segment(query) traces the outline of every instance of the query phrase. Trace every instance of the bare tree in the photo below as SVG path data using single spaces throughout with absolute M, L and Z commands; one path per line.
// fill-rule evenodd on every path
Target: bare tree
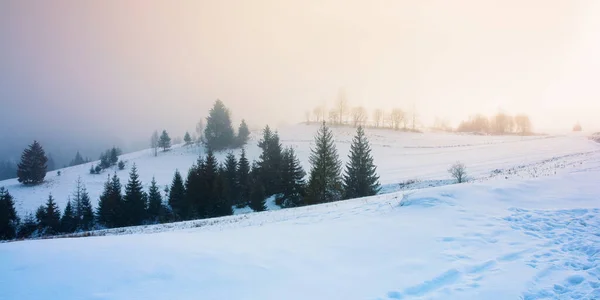
M 506 113 L 500 112 L 491 118 L 491 127 L 494 133 L 499 134 L 503 134 L 509 132 L 510 132 L 512 125 L 512 118 L 508 115 Z
M 335 124 L 337 123 L 339 119 L 339 115 L 338 111 L 339 110 L 333 109 L 329 111 L 329 121 L 331 124 Z
M 379 109 L 376 109 L 373 114 L 373 121 L 375 125 L 376 128 L 378 128 L 382 125 L 383 121 L 384 114 L 383 110 Z
M 310 124 L 311 120 L 311 112 L 309 111 L 305 111 L 305 120 L 306 124 Z
M 530 133 L 531 133 L 532 127 L 531 122 L 528 115 L 523 114 L 519 114 L 521 115 L 517 115 L 514 117 L 514 121 L 516 128 L 517 132 L 521 133 L 523 135 Z
M 322 122 L 325 118 L 324 119 L 325 112 L 325 108 L 322 106 L 318 106 L 313 109 L 313 113 L 315 121 L 318 123 Z
M 158 131 L 155 130 L 152 135 L 150 144 L 151 146 L 154 150 L 154 155 L 157 156 L 159 144 L 159 136 Z
M 466 167 L 462 162 L 457 162 L 449 168 L 448 171 L 454 179 L 456 179 L 457 183 L 461 183 L 466 182 L 467 178 L 467 174 Z
M 345 91 L 342 89 L 340 89 L 338 94 L 338 98 L 336 104 L 336 108 L 338 116 L 339 122 L 337 123 L 341 125 L 344 124 L 344 119 L 348 114 L 348 102 Z
M 195 140 L 197 144 L 200 144 L 203 136 L 204 126 L 204 121 L 205 120 L 201 119 L 197 122 L 196 127 L 196 129 L 197 139 Z
M 352 110 L 352 117 L 353 125 L 354 127 L 358 127 L 359 125 L 363 126 L 366 122 L 368 117 L 367 116 L 367 112 L 365 108 L 363 107 L 354 107 Z
M 394 109 L 393 108 L 391 115 L 390 114 L 391 122 L 391 127 L 396 130 L 398 130 L 400 127 L 401 122 L 402 122 L 406 119 L 404 111 L 398 108 Z
M 412 117 L 412 121 L 411 126 L 413 131 L 417 130 L 416 129 L 417 118 L 418 116 L 416 109 L 416 107 L 413 103 Z M 405 126 L 406 128 L 406 125 Z

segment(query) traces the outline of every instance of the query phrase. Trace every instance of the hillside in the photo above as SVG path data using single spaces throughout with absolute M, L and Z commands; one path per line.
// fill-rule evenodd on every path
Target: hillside
M 409 133 L 384 130 L 370 130 L 366 131 L 373 149 L 373 153 L 384 188 L 381 192 L 392 192 L 400 189 L 399 183 L 411 180 L 420 180 L 418 184 L 410 187 L 435 186 L 448 183 L 449 176 L 446 171 L 451 164 L 458 160 L 462 161 L 467 165 L 470 175 L 478 181 L 486 180 L 493 176 L 502 178 L 515 177 L 534 177 L 554 174 L 562 169 L 583 163 L 595 157 L 600 149 L 597 144 L 579 136 L 533 136 L 529 137 L 507 136 L 481 136 L 439 133 Z M 79 176 L 88 190 L 95 206 L 107 176 L 115 171 L 106 171 L 98 176 L 89 174 L 90 164 L 84 164 L 47 173 L 46 182 L 38 186 L 26 187 L 19 184 L 16 179 L 0 181 L 0 186 L 6 187 L 15 198 L 17 209 L 20 214 L 33 211 L 40 205 L 44 203 L 51 192 L 61 209 L 73 191 L 76 182 Z M 177 168 L 184 174 L 204 151 L 202 147 L 176 145 L 171 151 L 159 153 L 158 157 L 154 157 L 151 149 L 123 155 L 121 159 L 127 162 L 125 170 L 117 171 L 122 183 L 127 182 L 129 169 L 136 163 L 142 182 L 147 186 L 154 176 L 161 187 L 170 184 L 174 172 Z M 296 125 L 279 129 L 282 145 L 294 147 L 305 170 L 309 170 L 308 158 L 313 137 L 317 130 L 316 126 Z M 333 128 L 339 154 L 345 164 L 354 130 L 352 128 Z M 246 148 L 250 159 L 257 159 L 260 153 L 256 133 Z M 222 161 L 226 153 L 218 153 L 217 158 Z M 239 156 L 239 150 L 234 152 Z

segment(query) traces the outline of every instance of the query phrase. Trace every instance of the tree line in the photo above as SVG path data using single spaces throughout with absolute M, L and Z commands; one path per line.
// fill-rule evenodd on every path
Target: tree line
M 210 147 L 188 171 L 185 179 L 176 169 L 171 184 L 161 190 L 153 178 L 147 191 L 143 189 L 135 164 L 131 168 L 128 181 L 124 188 L 116 174 L 108 177 L 95 211 L 91 204 L 89 195 L 84 185 L 78 180 L 74 191 L 62 212 L 50 194 L 46 203 L 38 208 L 35 214 L 28 213 L 22 220 L 16 214 L 12 197 L 5 188 L 0 188 L 0 239 L 23 238 L 104 228 L 111 228 L 225 216 L 233 214 L 233 207 L 249 207 L 255 211 L 266 211 L 266 200 L 273 196 L 276 204 L 284 208 L 323 203 L 378 194 L 380 186 L 369 143 L 362 127 L 358 127 L 351 148 L 348 162 L 342 175 L 342 164 L 338 156 L 331 130 L 323 123 L 317 132 L 310 156 L 311 169 L 308 179 L 292 147 L 282 147 L 277 131 L 272 131 L 269 126 L 265 127 L 258 145 L 262 149 L 258 159 L 250 163 L 243 147 L 238 158 L 230 151 L 222 163 L 218 162 Z
M 524 114 L 520 114 L 513 116 L 503 112 L 500 112 L 490 117 L 480 114 L 473 115 L 467 120 L 461 122 L 456 131 L 459 132 L 475 132 L 489 134 L 519 134 L 524 135 L 531 134 L 533 129 L 530 117 Z

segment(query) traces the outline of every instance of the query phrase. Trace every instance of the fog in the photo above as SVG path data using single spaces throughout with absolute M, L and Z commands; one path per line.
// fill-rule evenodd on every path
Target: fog
M 428 125 L 437 117 L 450 120 L 453 125 L 475 113 L 491 114 L 499 111 L 529 114 L 536 129 L 569 129 L 577 120 L 587 129 L 600 128 L 600 84 L 600 35 L 600 7 L 597 1 L 498 0 L 426 1 L 387 1 L 311 0 L 294 2 L 270 0 L 190 1 L 76 1 L 53 0 L 49 1 L 0 1 L 0 135 L 3 141 L 0 152 L 24 148 L 34 137 L 58 145 L 54 151 L 72 152 L 79 147 L 108 147 L 115 143 L 128 147 L 145 143 L 152 130 L 165 128 L 175 136 L 181 136 L 206 114 L 215 99 L 220 98 L 231 108 L 235 122 L 244 117 L 252 127 L 287 124 L 304 120 L 304 112 L 318 105 L 332 105 L 340 88 L 345 89 L 350 104 L 371 108 L 416 108 L 420 123 Z

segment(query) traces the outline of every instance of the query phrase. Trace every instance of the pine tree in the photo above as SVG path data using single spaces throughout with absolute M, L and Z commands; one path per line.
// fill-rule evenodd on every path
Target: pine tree
M 21 157 L 21 161 L 18 165 L 17 175 L 19 183 L 28 184 L 35 184 L 43 182 L 46 175 L 48 158 L 47 158 L 43 149 L 41 145 L 35 140 L 32 145 L 30 145 L 28 149 L 25 149 Z
M 74 159 L 69 163 L 69 166 L 74 166 L 84 164 L 85 162 L 79 151 L 77 151 L 77 152 Z
M 250 208 L 257 212 L 266 210 L 266 198 L 265 189 L 263 185 L 264 180 L 262 180 L 261 176 L 261 172 L 259 167 L 257 163 L 255 162 L 252 167 L 250 174 L 251 181 L 251 185 L 249 199 L 249 204 Z
M 7 240 L 14 239 L 17 235 L 17 231 L 19 223 L 19 219 L 17 215 L 15 210 L 13 197 L 10 194 L 4 187 L 0 187 L 0 240 Z
M 60 211 L 52 196 L 53 195 L 49 195 L 46 205 L 41 207 L 41 213 L 38 209 L 38 222 L 41 230 L 39 231 L 44 235 L 53 235 L 59 233 L 61 229 L 61 218 Z
M 70 200 L 68 200 L 68 201 L 61 219 L 60 221 L 61 225 L 61 232 L 66 233 L 70 233 L 74 232 L 77 228 L 77 222 L 76 218 L 77 218 L 75 210 L 74 210 Z
M 238 164 L 237 173 L 237 181 L 239 188 L 239 194 L 237 204 L 236 202 L 238 208 L 241 208 L 249 204 L 250 200 L 250 190 L 251 186 L 250 173 L 250 165 L 248 160 L 246 156 L 246 153 L 243 147 Z
M 348 199 L 376 195 L 380 190 L 379 178 L 376 173 L 376 167 L 373 162 L 373 158 L 371 154 L 371 149 L 368 141 L 365 135 L 363 128 L 359 125 L 356 135 L 353 139 L 350 152 L 349 158 L 343 178 L 344 198 Z
M 227 200 L 230 205 L 239 205 L 240 201 L 239 197 L 240 191 L 240 187 L 238 181 L 238 163 L 234 154 L 230 152 L 227 156 L 225 161 L 224 168 L 222 175 L 224 183 L 224 192 L 226 195 Z
M 164 149 L 163 150 L 163 151 L 167 151 L 171 146 L 171 139 L 168 134 L 166 130 L 163 130 L 158 142 L 158 146 Z
M 109 158 L 110 166 L 113 166 L 117 164 L 118 162 L 118 157 L 121 153 L 121 151 L 119 148 L 113 147 L 110 149 Z
M 125 225 L 141 225 L 146 218 L 146 196 L 143 190 L 142 184 L 137 173 L 137 168 L 134 163 L 131 169 L 129 180 L 125 188 L 125 194 L 123 198 L 123 209 L 125 220 Z
M 217 181 L 219 173 L 219 166 L 215 156 L 213 152 L 209 149 L 207 153 L 206 157 L 204 161 L 204 166 L 202 170 L 202 179 L 204 183 L 203 186 L 206 192 L 203 200 L 204 204 L 203 206 L 204 210 L 200 217 L 210 218 L 218 216 L 218 210 L 217 205 L 220 200 L 220 196 L 219 191 L 217 187 Z
M 149 188 L 148 195 L 148 203 L 147 214 L 148 218 L 151 223 L 155 223 L 164 221 L 165 213 L 162 201 L 162 197 L 159 188 L 156 183 L 155 178 L 153 177 Z
M 336 201 L 342 199 L 341 166 L 341 162 L 339 159 L 331 131 L 323 121 L 315 139 L 315 146 L 311 150 L 311 154 L 309 160 L 311 164 L 311 170 L 308 183 L 306 200 L 307 204 L 315 204 Z
M 92 206 L 89 195 L 85 187 L 83 187 L 81 191 L 81 196 L 80 201 L 77 207 L 78 229 L 86 231 L 93 229 L 94 225 L 94 214 Z
M 192 139 L 189 133 L 190 132 L 186 132 L 184 136 L 184 139 L 185 145 L 190 145 L 192 143 Z
M 280 177 L 282 153 L 282 147 L 280 143 L 278 133 L 271 131 L 269 126 L 267 125 L 263 131 L 263 137 L 259 142 L 259 146 L 262 150 L 258 163 L 260 170 L 264 188 L 267 196 L 280 193 L 281 192 L 280 181 Z
M 178 170 L 176 170 L 171 186 L 169 190 L 169 195 L 168 202 L 177 220 L 183 220 L 182 216 L 187 216 L 188 210 L 185 199 L 185 193 L 186 193 L 184 185 L 183 180 Z
M 124 170 L 125 168 L 125 162 L 121 160 L 118 162 L 118 169 L 120 170 Z
M 56 166 L 56 164 L 51 154 L 48 154 L 47 157 L 46 170 L 48 171 L 52 171 L 57 169 Z
M 250 132 L 245 120 L 242 120 L 239 127 L 238 131 L 237 142 L 237 147 L 242 147 L 247 144 L 249 138 Z
M 215 182 L 214 189 L 214 195 L 215 199 L 214 206 L 214 217 L 228 216 L 233 214 L 232 204 L 229 198 L 229 191 L 227 187 L 225 175 L 225 169 L 223 168 L 217 175 Z
M 207 118 L 206 127 L 204 133 L 204 141 L 207 147 L 215 151 L 220 151 L 234 146 L 235 141 L 234 134 L 229 111 L 221 100 L 217 100 L 211 109 Z
M 192 219 L 198 217 L 202 217 L 204 210 L 203 204 L 205 191 L 203 184 L 201 169 L 203 168 L 204 163 L 202 157 L 200 156 L 196 165 L 194 165 L 189 169 L 185 184 L 185 191 L 184 204 L 180 214 L 182 219 Z
M 121 185 L 119 179 L 115 173 L 112 178 L 109 177 L 105 184 L 103 193 L 100 197 L 97 210 L 97 215 L 98 223 L 108 228 L 112 228 L 124 226 L 125 222 L 123 220 L 123 198 L 121 192 Z
M 39 225 L 36 219 L 32 213 L 27 213 L 29 214 L 26 214 L 24 219 L 22 223 L 20 224 L 17 235 L 17 238 L 28 238 L 32 236 L 34 232 L 38 229 Z
M 289 147 L 283 151 L 281 175 L 281 193 L 276 200 L 276 204 L 277 204 L 283 207 L 291 207 L 302 206 L 305 194 L 305 182 L 304 178 L 306 174 L 294 152 L 293 148 Z

